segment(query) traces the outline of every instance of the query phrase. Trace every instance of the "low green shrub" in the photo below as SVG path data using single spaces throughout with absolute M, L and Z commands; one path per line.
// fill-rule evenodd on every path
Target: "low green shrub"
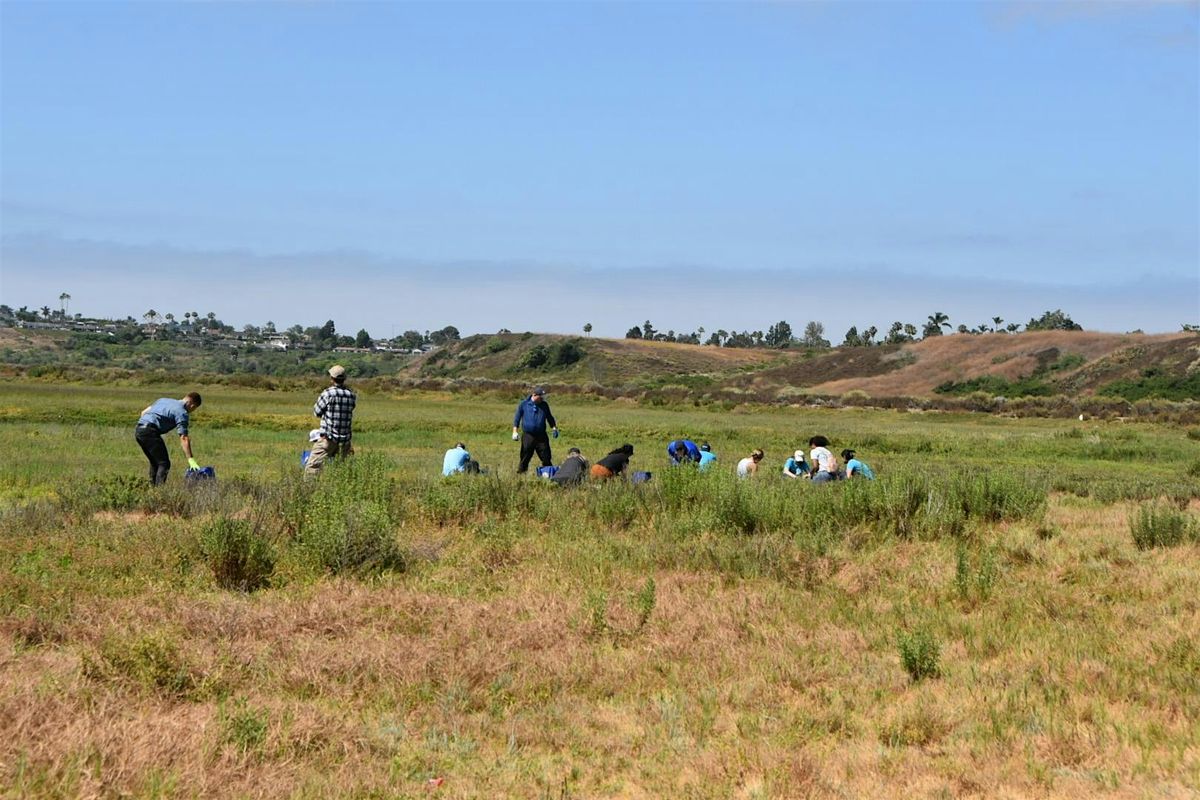
M 243 755 L 254 753 L 260 750 L 266 739 L 269 727 L 269 715 L 266 709 L 251 708 L 245 698 L 239 698 L 231 704 L 222 703 L 219 708 L 219 719 L 222 730 L 222 742 L 233 746 Z
M 990 548 L 984 548 L 973 554 L 965 543 L 960 542 L 956 550 L 955 588 L 960 600 L 967 602 L 977 602 L 986 600 L 990 597 L 998 577 L 998 568 L 994 550 Z
M 152 488 L 147 478 L 116 474 L 92 478 L 81 483 L 73 485 L 64 490 L 63 497 L 65 505 L 76 513 L 88 514 L 98 511 L 126 512 L 141 508 L 146 502 Z
M 1200 526 L 1194 518 L 1186 512 L 1156 501 L 1141 505 L 1137 512 L 1130 515 L 1129 524 L 1133 540 L 1138 549 L 1175 546 L 1186 543 L 1200 541 Z
M 647 624 L 656 604 L 656 583 L 651 576 L 635 595 L 634 600 L 637 612 L 637 627 L 640 631 Z
M 940 675 L 940 646 L 930 630 L 923 626 L 912 631 L 900 631 L 897 636 L 897 644 L 903 666 L 913 680 L 918 681 Z
M 218 584 L 223 588 L 246 592 L 250 592 L 269 586 L 275 569 L 275 555 L 273 546 L 251 521 L 219 516 L 204 527 L 199 538 L 200 558 L 207 564 Z
M 406 560 L 394 534 L 400 515 L 396 501 L 393 482 L 388 476 L 389 463 L 383 456 L 372 454 L 334 460 L 326 464 L 311 491 L 302 492 L 305 502 L 295 536 L 300 550 L 312 566 L 330 573 L 374 573 L 390 570 L 403 571 Z
M 987 522 L 993 522 L 1040 517 L 1044 510 L 1047 497 L 1045 487 L 1005 472 L 979 472 L 958 475 L 950 486 L 950 490 L 965 516 Z
M 194 695 L 201 682 L 182 656 L 174 639 L 164 632 L 152 632 L 133 638 L 113 636 L 106 638 L 100 645 L 98 658 L 84 657 L 84 673 L 90 677 L 104 680 L 125 679 L 169 697 L 184 698 Z

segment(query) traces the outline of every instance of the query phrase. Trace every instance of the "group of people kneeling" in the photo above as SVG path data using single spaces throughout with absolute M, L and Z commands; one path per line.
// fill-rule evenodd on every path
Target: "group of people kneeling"
M 633 445 L 626 443 L 615 449 L 592 465 L 577 447 L 570 448 L 566 459 L 558 466 L 546 465 L 539 469 L 538 473 L 560 485 L 573 485 L 581 483 L 587 478 L 603 480 L 625 475 L 634 452 Z M 458 474 L 478 474 L 484 471 L 476 460 L 472 458 L 464 443 L 460 442 L 446 452 L 443 462 L 443 477 Z M 634 479 L 649 477 L 647 473 L 634 473 Z
M 806 461 L 804 450 L 796 450 L 783 466 L 782 475 L 790 479 L 809 479 L 816 483 L 860 477 L 873 480 L 875 476 L 869 465 L 857 458 L 854 449 L 841 450 L 842 465 L 829 449 L 829 440 L 819 435 L 809 439 L 810 452 Z M 634 453 L 633 445 L 627 443 L 615 449 L 592 465 L 577 447 L 570 448 L 566 459 L 558 466 L 546 464 L 537 473 L 561 486 L 578 485 L 587 479 L 602 480 L 629 475 L 636 483 L 650 478 L 649 472 L 629 472 L 630 460 Z M 705 470 L 718 460 L 707 441 L 699 445 L 685 438 L 668 443 L 667 453 L 671 466 L 692 465 L 701 470 Z M 483 471 L 462 442 L 446 452 L 443 463 L 443 476 L 462 473 L 477 474 Z M 746 478 L 756 475 L 764 455 L 763 449 L 757 449 L 737 463 L 736 472 L 739 477 Z

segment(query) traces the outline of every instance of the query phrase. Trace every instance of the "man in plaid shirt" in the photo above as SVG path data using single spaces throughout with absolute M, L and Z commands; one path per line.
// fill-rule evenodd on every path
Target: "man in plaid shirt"
M 305 468 L 305 476 L 318 474 L 327 458 L 352 455 L 351 435 L 352 417 L 356 402 L 356 394 L 344 386 L 346 373 L 344 366 L 336 365 L 328 369 L 333 385 L 323 391 L 314 405 L 314 415 L 320 419 L 320 438 L 314 443 Z

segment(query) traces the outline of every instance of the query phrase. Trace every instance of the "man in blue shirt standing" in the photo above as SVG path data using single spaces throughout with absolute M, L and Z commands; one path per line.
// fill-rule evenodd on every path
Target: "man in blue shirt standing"
M 149 477 L 153 485 L 165 484 L 170 468 L 169 453 L 162 436 L 174 429 L 178 429 L 182 449 L 192 470 L 200 468 L 193 456 L 188 427 L 190 412 L 200 407 L 202 400 L 198 393 L 190 392 L 182 399 L 160 398 L 143 410 L 135 429 L 135 438 L 149 461 Z
M 548 422 L 556 439 L 559 435 L 555 419 L 545 398 L 545 389 L 539 385 L 533 389 L 530 396 L 519 404 L 514 415 L 512 435 L 513 441 L 521 441 L 520 458 L 517 474 L 526 473 L 530 460 L 536 451 L 543 467 L 552 465 L 551 450 L 546 428 Z

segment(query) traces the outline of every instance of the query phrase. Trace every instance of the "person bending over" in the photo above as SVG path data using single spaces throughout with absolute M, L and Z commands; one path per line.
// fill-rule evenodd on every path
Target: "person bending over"
M 160 398 L 143 410 L 135 428 L 135 438 L 149 462 L 149 478 L 153 486 L 165 483 L 171 466 L 168 451 L 162 436 L 177 428 L 182 449 L 190 468 L 199 469 L 199 464 L 194 460 L 189 431 L 189 414 L 201 406 L 202 398 L 198 392 L 190 392 L 183 399 Z

